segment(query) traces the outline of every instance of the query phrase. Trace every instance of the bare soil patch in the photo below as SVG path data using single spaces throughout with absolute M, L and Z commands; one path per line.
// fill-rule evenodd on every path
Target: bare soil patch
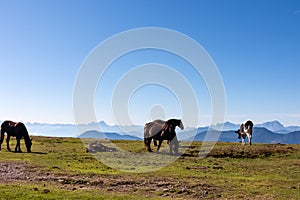
M 82 190 L 95 189 L 107 192 L 145 195 L 145 197 L 156 197 L 154 196 L 166 197 L 190 199 L 198 199 L 200 198 L 213 199 L 217 197 L 221 197 L 222 189 L 211 185 L 201 183 L 197 181 L 189 182 L 183 181 L 177 178 L 160 177 L 141 174 L 131 175 L 127 174 L 121 175 L 102 175 L 90 173 L 91 174 L 71 174 L 64 172 L 57 173 L 57 172 L 48 171 L 43 168 L 29 165 L 25 162 L 15 161 L 0 161 L 0 183 L 4 184 L 15 183 L 31 183 L 40 184 L 46 186 L 47 184 L 58 185 L 61 189 L 74 190 Z M 32 189 L 37 190 L 37 187 Z M 44 189 L 48 191 L 47 187 Z

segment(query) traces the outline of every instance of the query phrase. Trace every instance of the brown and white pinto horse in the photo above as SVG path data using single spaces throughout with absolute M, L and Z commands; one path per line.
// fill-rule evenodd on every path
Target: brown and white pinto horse
M 181 120 L 179 119 L 170 119 L 166 121 L 160 120 L 156 120 L 152 122 L 146 123 L 144 127 L 144 143 L 146 148 L 149 152 L 153 152 L 150 146 L 152 139 L 154 140 L 158 140 L 159 142 L 157 149 L 157 153 L 158 152 L 161 146 L 163 140 L 167 140 L 169 142 L 170 148 L 170 152 L 171 156 L 174 152 L 175 155 L 178 154 L 179 142 L 178 142 L 175 130 L 177 126 L 181 129 L 182 129 L 183 131 L 184 127 Z
M 234 132 L 238 134 L 238 139 L 242 138 L 242 143 L 244 146 L 245 142 L 245 138 L 248 137 L 249 143 L 251 146 L 252 144 L 252 138 L 253 126 L 253 122 L 249 120 L 244 124 L 241 124 L 240 129 L 237 131 Z

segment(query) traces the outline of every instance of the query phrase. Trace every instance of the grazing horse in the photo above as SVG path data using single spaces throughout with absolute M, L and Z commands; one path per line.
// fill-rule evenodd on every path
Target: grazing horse
M 15 148 L 15 152 L 22 152 L 20 146 L 20 141 L 23 137 L 24 138 L 28 154 L 29 153 L 31 152 L 32 140 L 33 139 L 30 139 L 28 132 L 24 124 L 20 122 L 6 121 L 4 121 L 1 125 L 1 132 L 0 145 L 0 149 L 1 151 L 1 146 L 3 142 L 4 138 L 4 134 L 7 133 L 7 138 L 6 140 L 7 144 L 7 148 L 10 152 L 11 150 L 9 144 L 10 137 L 12 136 L 16 137 L 17 143 Z
M 152 122 L 146 123 L 144 127 L 144 142 L 146 149 L 147 147 L 148 152 L 152 152 L 152 150 L 150 146 L 152 139 L 154 140 L 158 140 L 159 142 L 157 149 L 157 153 L 158 152 L 161 146 L 163 140 L 168 140 L 170 143 L 170 154 L 178 154 L 178 152 L 179 142 L 178 142 L 175 130 L 177 126 L 183 131 L 184 127 L 181 120 L 179 119 L 170 119 L 166 121 L 160 120 L 156 120 Z
M 246 136 L 247 136 L 249 140 L 249 144 L 252 145 L 252 136 L 253 126 L 253 122 L 249 120 L 244 124 L 241 124 L 240 129 L 237 131 L 234 132 L 238 134 L 238 139 L 242 138 L 242 142 L 243 146 L 245 144 L 245 140 Z

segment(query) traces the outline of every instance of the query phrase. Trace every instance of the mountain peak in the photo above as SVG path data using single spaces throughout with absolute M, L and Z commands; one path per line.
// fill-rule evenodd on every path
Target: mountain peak
M 104 121 L 100 121 L 99 124 L 101 127 L 104 126 L 108 126 Z
M 284 129 L 284 127 L 279 121 L 275 120 L 274 121 L 266 122 L 260 125 L 264 127 L 265 127 L 270 130 L 273 131 L 279 131 L 283 129 Z

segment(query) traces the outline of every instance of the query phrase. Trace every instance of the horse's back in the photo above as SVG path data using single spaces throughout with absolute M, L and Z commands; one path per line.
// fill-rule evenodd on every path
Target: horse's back
M 20 137 L 28 135 L 28 132 L 26 126 L 25 127 L 24 123 L 20 122 L 15 122 L 8 120 L 4 121 L 1 125 L 1 129 L 5 130 L 3 131 L 5 132 L 11 136 L 22 136 Z
M 165 121 L 161 120 L 154 120 L 153 122 L 149 122 L 145 124 L 144 129 L 144 137 L 146 138 L 151 137 L 155 137 L 155 135 L 156 135 L 162 130 L 165 123 Z
M 23 124 L 20 122 L 15 122 L 13 121 L 8 120 L 4 121 L 1 125 L 1 128 L 10 128 L 17 127 L 18 124 Z
M 152 122 L 158 124 L 163 125 L 166 121 L 158 119 L 156 120 L 155 120 Z

